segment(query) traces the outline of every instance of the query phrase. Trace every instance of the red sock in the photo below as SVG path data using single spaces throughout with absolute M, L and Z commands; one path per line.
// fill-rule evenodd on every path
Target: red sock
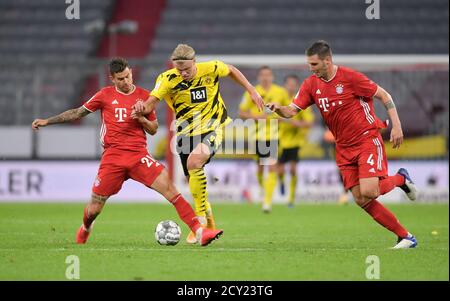
M 188 227 L 195 233 L 196 231 L 200 226 L 200 224 L 196 217 L 194 211 L 190 205 L 183 197 L 181 194 L 179 194 L 170 200 L 169 200 L 174 206 L 179 216 Z
M 85 228 L 88 229 L 89 229 L 93 222 L 97 216 L 99 214 L 92 215 L 94 214 L 88 214 L 88 207 L 85 207 L 84 211 L 83 222 Z
M 405 184 L 405 179 L 402 175 L 398 174 L 395 174 L 397 175 L 387 177 L 382 179 L 380 179 L 379 184 L 380 195 L 383 195 L 389 192 L 395 188 L 401 186 Z
M 408 236 L 408 231 L 403 227 L 395 216 L 385 207 L 375 199 L 374 199 L 369 202 L 362 208 L 369 214 L 373 217 L 373 219 L 386 228 L 392 232 L 394 232 L 398 237 L 404 238 Z

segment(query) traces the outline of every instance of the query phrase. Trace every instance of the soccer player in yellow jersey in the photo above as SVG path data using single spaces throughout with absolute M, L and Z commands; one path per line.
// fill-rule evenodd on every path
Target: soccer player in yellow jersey
M 273 192 L 277 184 L 277 176 L 278 136 L 278 128 L 273 126 L 270 120 L 279 117 L 268 110 L 260 112 L 257 107 L 252 101 L 251 96 L 246 92 L 239 107 L 239 117 L 245 119 L 252 119 L 257 120 L 258 124 L 255 128 L 253 136 L 248 139 L 256 139 L 256 159 L 258 160 L 257 175 L 258 182 L 264 191 L 263 212 L 270 213 L 272 206 L 272 198 Z M 265 104 L 271 102 L 281 104 L 286 103 L 290 101 L 287 91 L 282 87 L 274 83 L 274 77 L 271 68 L 267 66 L 261 66 L 258 72 L 258 84 L 255 88 L 263 99 Z M 264 179 L 264 166 L 268 164 L 268 174 Z M 266 163 L 261 165 L 262 158 Z M 261 126 L 262 121 L 265 126 Z
M 201 224 L 211 229 L 215 229 L 215 223 L 208 198 L 204 168 L 218 149 L 222 142 L 224 127 L 232 121 L 228 114 L 223 100 L 219 92 L 219 79 L 226 76 L 230 77 L 245 88 L 257 108 L 262 111 L 264 107 L 263 100 L 257 91 L 237 68 L 220 61 L 213 61 L 197 63 L 195 59 L 195 50 L 187 44 L 179 44 L 172 53 L 171 59 L 175 68 L 162 73 L 157 77 L 155 86 L 146 101 L 137 102 L 134 107 L 134 113 L 144 115 L 154 110 L 158 102 L 163 98 L 176 114 L 177 144 L 177 151 L 180 157 L 184 172 L 189 181 L 189 187 L 194 199 L 196 215 Z M 187 243 L 197 243 L 195 234 L 191 232 L 187 238 Z
M 282 194 L 284 194 L 284 184 L 285 164 L 289 164 L 290 180 L 288 206 L 293 207 L 295 199 L 297 179 L 296 166 L 299 159 L 299 153 L 300 149 L 306 142 L 309 129 L 314 123 L 314 115 L 310 107 L 291 119 L 280 118 L 280 134 L 279 145 L 280 149 L 278 161 L 279 176 L 280 180 Z M 298 76 L 294 75 L 287 75 L 284 81 L 284 86 L 290 96 L 285 101 L 283 105 L 289 105 L 291 101 L 299 90 L 300 84 Z

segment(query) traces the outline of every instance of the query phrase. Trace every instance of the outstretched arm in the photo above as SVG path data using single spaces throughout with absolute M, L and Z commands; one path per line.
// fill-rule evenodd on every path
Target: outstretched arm
M 264 102 L 262 98 L 256 90 L 255 88 L 239 70 L 235 67 L 231 65 L 227 65 L 229 69 L 230 72 L 228 76 L 229 76 L 235 81 L 241 85 L 249 93 L 252 100 L 258 108 L 260 112 L 264 110 Z
M 146 115 L 155 110 L 159 100 L 158 98 L 152 95 L 149 95 L 149 96 L 145 102 L 141 101 L 138 101 L 132 106 L 133 110 L 132 114 L 142 115 Z
M 291 118 L 298 114 L 300 110 L 296 107 L 292 105 L 285 106 L 281 106 L 277 104 L 273 103 L 269 103 L 265 105 L 268 108 L 272 111 L 276 113 L 280 116 L 286 118 Z
M 34 130 L 38 130 L 40 126 L 41 127 L 42 127 L 53 124 L 71 122 L 79 119 L 87 115 L 91 112 L 84 107 L 85 106 L 80 106 L 79 108 L 68 110 L 58 115 L 50 117 L 46 119 L 35 119 L 32 123 L 32 127 Z
M 382 101 L 385 107 L 392 123 L 392 128 L 390 138 L 390 142 L 393 143 L 393 148 L 399 148 L 403 141 L 403 134 L 399 117 L 396 109 L 395 104 L 390 94 L 385 90 L 381 87 L 379 85 L 377 91 L 374 96 Z

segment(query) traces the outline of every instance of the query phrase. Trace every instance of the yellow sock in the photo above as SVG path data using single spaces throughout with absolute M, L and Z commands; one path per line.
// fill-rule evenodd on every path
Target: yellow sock
M 295 198 L 297 183 L 297 176 L 295 175 L 296 176 L 291 176 L 290 182 L 289 199 L 289 203 L 293 204 L 295 202 Z
M 279 179 L 282 184 L 284 181 L 284 174 L 279 174 Z
M 206 177 L 203 169 L 194 169 L 189 171 L 189 184 L 190 190 L 194 200 L 195 209 L 196 215 L 202 217 L 206 216 L 207 205 L 209 208 L 209 204 L 207 201 L 207 197 L 208 195 L 206 187 Z
M 277 183 L 277 180 L 278 176 L 276 172 L 269 172 L 264 184 L 264 188 L 265 194 L 264 199 L 264 203 L 268 205 L 271 205 L 273 192 Z
M 261 187 L 263 187 L 263 172 L 257 172 L 257 179 L 260 186 Z

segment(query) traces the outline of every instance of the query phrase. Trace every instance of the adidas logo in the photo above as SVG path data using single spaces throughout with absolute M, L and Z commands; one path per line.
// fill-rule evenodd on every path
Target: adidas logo
M 375 169 L 373 168 L 372 168 L 368 171 L 371 173 L 375 173 Z
M 113 105 L 117 105 L 118 103 L 119 102 L 115 99 L 112 103 Z
M 317 89 L 316 94 L 321 94 L 321 93 L 320 89 Z

